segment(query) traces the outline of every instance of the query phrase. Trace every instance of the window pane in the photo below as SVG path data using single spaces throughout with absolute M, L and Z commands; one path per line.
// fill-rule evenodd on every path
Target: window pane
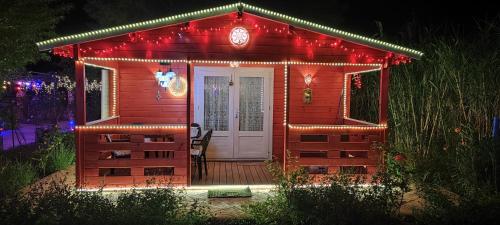
M 239 118 L 239 131 L 263 131 L 264 107 L 264 78 L 260 77 L 241 77 L 240 80 L 239 107 L 240 111 Z
M 229 125 L 229 78 L 221 76 L 206 76 L 204 79 L 204 130 L 212 129 L 215 131 L 228 131 Z

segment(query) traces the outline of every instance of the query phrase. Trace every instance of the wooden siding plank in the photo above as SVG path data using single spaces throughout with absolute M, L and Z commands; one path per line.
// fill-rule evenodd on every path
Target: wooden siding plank
M 219 172 L 220 174 L 220 184 L 223 185 L 227 184 L 227 177 L 226 162 L 220 162 Z

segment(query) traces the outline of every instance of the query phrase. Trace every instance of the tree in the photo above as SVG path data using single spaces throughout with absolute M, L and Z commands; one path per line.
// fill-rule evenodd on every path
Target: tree
M 54 30 L 56 25 L 62 17 L 64 12 L 68 9 L 69 5 L 63 3 L 59 0 L 0 0 L 0 78 L 3 78 L 17 70 L 21 69 L 29 63 L 33 63 L 42 57 L 36 45 L 36 42 L 55 36 Z

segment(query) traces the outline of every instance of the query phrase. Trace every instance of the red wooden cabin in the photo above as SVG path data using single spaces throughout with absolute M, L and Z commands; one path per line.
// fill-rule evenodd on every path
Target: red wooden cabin
M 207 152 L 209 160 L 226 161 L 254 161 L 275 160 L 285 166 L 296 165 L 308 168 L 313 173 L 332 173 L 346 169 L 353 169 L 358 173 L 372 174 L 381 162 L 380 153 L 371 149 L 374 143 L 386 141 L 389 73 L 390 66 L 420 58 L 422 53 L 411 49 L 350 33 L 242 3 L 228 5 L 147 21 L 51 39 L 37 43 L 40 50 L 50 50 L 55 54 L 75 58 L 77 116 L 76 138 L 77 154 L 77 187 L 84 188 L 100 186 L 112 187 L 144 186 L 150 178 L 168 178 L 172 184 L 185 185 L 195 184 L 191 171 L 189 123 L 196 122 L 205 129 L 213 129 L 214 133 Z M 350 118 L 351 75 L 380 70 L 379 123 L 370 123 Z M 87 122 L 85 90 L 86 68 L 90 66 L 101 68 L 103 72 L 101 120 Z M 125 152 L 125 157 L 110 157 L 111 152 Z M 225 168 L 235 176 L 243 171 L 233 168 Z M 294 161 L 290 164 L 285 156 L 288 150 Z M 171 71 L 175 73 L 174 77 L 165 72 Z M 164 73 L 155 76 L 158 70 Z

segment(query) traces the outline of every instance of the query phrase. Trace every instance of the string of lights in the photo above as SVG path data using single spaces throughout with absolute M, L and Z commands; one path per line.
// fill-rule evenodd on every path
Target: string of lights
M 297 18 L 240 2 L 238 3 L 211 8 L 152 20 L 119 26 L 66 36 L 50 39 L 36 43 L 40 49 L 49 49 L 57 45 L 61 46 L 76 41 L 85 41 L 107 37 L 111 35 L 119 35 L 144 30 L 156 28 L 163 26 L 173 25 L 206 18 L 213 16 L 221 15 L 233 12 L 239 12 L 243 8 L 247 12 L 266 17 L 284 23 L 293 25 L 305 29 L 314 31 L 355 42 L 362 44 L 372 45 L 387 51 L 391 51 L 400 52 L 414 58 L 420 58 L 423 54 L 422 52 L 408 48 L 378 40 L 351 33 Z M 279 33 L 279 28 L 275 30 Z
M 290 124 L 288 125 L 290 129 L 301 130 L 315 130 L 319 129 L 330 130 L 355 130 L 359 131 L 361 130 L 368 131 L 372 130 L 377 131 L 379 131 L 387 129 L 387 125 L 380 124 L 374 125 L 329 125 L 323 124 L 325 125 L 317 124 Z
M 188 127 L 187 126 L 183 124 L 169 124 L 165 125 L 94 125 L 76 126 L 75 129 L 81 131 L 92 131 L 113 130 L 124 130 L 126 131 L 143 130 L 184 130 Z
M 86 61 L 115 61 L 138 62 L 161 63 L 189 63 L 212 64 L 230 64 L 267 65 L 284 65 L 288 64 L 293 65 L 305 65 L 330 66 L 334 66 L 341 67 L 346 66 L 353 67 L 364 66 L 375 67 L 379 68 L 383 65 L 379 63 L 357 63 L 335 62 L 313 62 L 291 61 L 241 61 L 235 60 L 231 61 L 227 60 L 196 60 L 174 59 L 153 59 L 131 58 L 121 58 L 109 57 L 111 58 L 103 57 L 84 57 L 83 60 Z

